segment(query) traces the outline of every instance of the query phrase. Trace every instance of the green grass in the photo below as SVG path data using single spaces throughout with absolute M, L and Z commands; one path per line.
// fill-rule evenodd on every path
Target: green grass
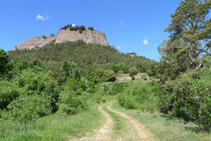
M 193 130 L 197 127 L 192 123 L 186 123 L 182 120 L 177 118 L 172 118 L 167 115 L 162 114 L 157 112 L 155 113 L 142 112 L 139 110 L 125 110 L 127 109 L 121 107 L 118 103 L 114 103 L 112 106 L 112 108 L 119 111 L 127 114 L 128 115 L 129 115 L 135 119 L 139 120 L 154 136 L 156 140 L 165 141 L 210 141 L 211 139 L 211 134 L 209 133 L 201 132 L 197 133 Z
M 76 115 L 69 116 L 65 117 L 54 114 L 41 118 L 35 123 L 31 124 L 29 124 L 28 128 L 25 132 L 17 123 L 9 121 L 1 120 L 0 131 L 0 140 L 9 141 L 13 140 L 18 141 L 28 141 L 28 140 L 32 141 L 57 140 L 61 141 L 65 140 L 65 141 L 72 137 L 77 137 L 84 136 L 87 132 L 91 132 L 95 129 L 100 127 L 103 117 L 102 115 L 97 108 L 99 105 L 96 104 L 93 106 L 87 111 L 82 112 Z

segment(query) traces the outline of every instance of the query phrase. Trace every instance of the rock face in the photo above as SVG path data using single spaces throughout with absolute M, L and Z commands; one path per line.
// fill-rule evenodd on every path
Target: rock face
M 132 80 L 132 79 L 129 74 L 122 74 L 118 75 L 119 76 L 115 79 L 119 82 L 124 82 Z M 151 79 L 150 78 L 146 73 L 139 73 L 135 75 L 135 80 L 147 81 Z
M 47 37 L 39 36 L 40 37 L 35 37 L 31 38 L 20 44 L 14 47 L 12 50 L 22 50 L 27 49 L 40 48 L 47 44 L 53 40 L 57 39 L 56 38 L 56 36 L 52 37 L 52 36 Z
M 80 40 L 82 40 L 87 43 L 105 45 L 103 46 L 107 46 L 109 45 L 107 41 L 106 37 L 104 33 L 98 31 L 85 29 L 85 30 L 81 32 L 77 31 L 71 31 L 68 29 L 61 29 L 57 36 L 51 37 L 53 36 L 45 37 L 42 36 L 38 37 L 34 37 L 27 40 L 25 42 L 18 45 L 13 48 L 12 50 L 20 50 L 29 49 L 40 48 L 44 46 L 53 40 L 56 40 L 55 43 L 63 43 L 68 41 L 73 42 Z
M 119 76 L 115 79 L 119 82 L 123 82 L 132 80 L 132 79 L 129 74 L 122 74 L 118 75 Z
M 94 31 L 86 29 L 86 30 L 81 32 L 81 33 L 78 31 L 71 31 L 68 29 L 64 30 L 66 29 L 61 29 L 58 35 L 55 43 L 63 43 L 68 41 L 72 42 L 80 40 L 82 40 L 87 43 L 95 44 L 99 44 L 102 45 L 107 46 L 109 45 L 107 41 L 106 37 L 104 33 L 98 31 Z

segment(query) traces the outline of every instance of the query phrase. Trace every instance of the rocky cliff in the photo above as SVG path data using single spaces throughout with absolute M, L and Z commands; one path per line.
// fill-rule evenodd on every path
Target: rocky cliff
M 63 43 L 68 41 L 73 42 L 80 40 L 82 40 L 87 43 L 105 45 L 103 46 L 107 46 L 109 45 L 106 38 L 105 34 L 101 32 L 93 30 L 86 29 L 83 31 L 82 32 L 78 31 L 71 31 L 68 29 L 61 29 L 57 36 L 51 37 L 53 36 L 45 37 L 46 36 L 35 37 L 31 38 L 20 44 L 14 47 L 13 50 L 20 50 L 29 49 L 40 48 L 44 46 L 53 40 L 56 40 L 55 43 Z
M 12 50 L 20 50 L 29 49 L 40 48 L 42 47 L 53 40 L 57 39 L 56 38 L 56 36 L 53 37 L 51 36 L 48 37 L 42 36 L 38 37 L 35 37 L 31 38 L 20 44 L 14 47 Z
M 87 43 L 95 44 L 99 44 L 102 45 L 107 46 L 109 45 L 107 41 L 106 37 L 104 33 L 98 31 L 94 31 L 86 29 L 86 30 L 81 32 L 81 33 L 78 31 L 71 31 L 68 29 L 61 29 L 60 32 L 59 32 L 55 43 L 63 43 L 68 41 L 72 42 L 80 40 L 82 40 Z

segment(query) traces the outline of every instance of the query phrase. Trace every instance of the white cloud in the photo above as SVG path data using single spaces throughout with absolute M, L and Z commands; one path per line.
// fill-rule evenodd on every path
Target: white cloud
M 36 16 L 36 20 L 38 20 L 45 21 L 49 19 L 49 16 L 46 14 L 43 15 L 43 16 L 39 14 Z
M 118 24 L 122 27 L 124 27 L 125 26 L 123 22 L 121 22 Z
M 121 49 L 121 48 L 118 44 L 117 49 Z
M 144 38 L 143 43 L 144 45 L 148 45 L 149 43 L 148 39 Z

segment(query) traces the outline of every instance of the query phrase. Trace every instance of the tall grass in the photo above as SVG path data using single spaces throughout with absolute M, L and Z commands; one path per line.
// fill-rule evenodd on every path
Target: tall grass
M 85 135 L 87 132 L 91 132 L 95 129 L 99 127 L 103 118 L 101 114 L 97 109 L 98 105 L 96 103 L 96 105 L 92 107 L 87 111 L 82 112 L 76 115 L 66 116 L 62 116 L 55 114 L 54 114 L 41 118 L 34 123 L 29 124 L 29 125 L 26 130 L 25 129 L 14 122 L 2 120 L 0 122 L 0 140 L 10 141 L 13 140 L 17 141 L 40 140 L 58 140 L 62 141 L 63 140 L 65 141 L 74 136 L 77 137 Z
M 131 110 L 126 109 L 120 106 L 119 103 L 112 104 L 112 108 L 118 111 L 120 111 L 131 116 L 139 121 L 150 131 L 151 131 L 154 136 L 156 140 L 165 141 L 210 141 L 211 139 L 211 135 L 210 133 L 202 132 L 197 132 L 194 130 L 198 127 L 195 124 L 190 122 L 186 123 L 185 121 L 178 118 L 172 117 L 168 115 L 157 112 L 152 113 L 148 112 L 144 112 L 140 110 L 135 109 Z

